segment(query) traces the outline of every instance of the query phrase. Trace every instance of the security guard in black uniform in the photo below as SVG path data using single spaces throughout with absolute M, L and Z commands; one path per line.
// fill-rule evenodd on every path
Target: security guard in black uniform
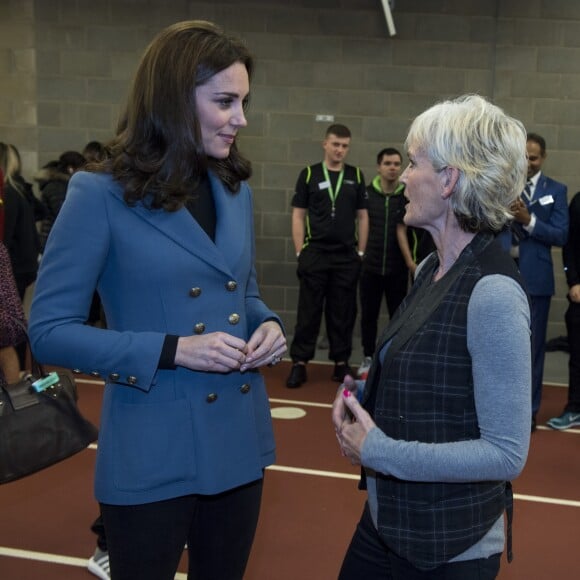
M 314 356 L 323 310 L 329 344 L 329 359 L 335 362 L 332 380 L 342 382 L 346 374 L 353 374 L 349 361 L 352 349 L 352 336 L 356 315 L 357 284 L 368 235 L 367 196 L 364 177 L 359 168 L 344 163 L 350 144 L 351 132 L 345 125 L 335 124 L 328 127 L 323 143 L 324 161 L 302 170 L 298 178 L 292 204 L 292 235 L 298 261 L 297 273 L 300 283 L 296 325 L 290 353 L 294 364 L 286 383 L 289 388 L 299 387 L 307 380 L 306 363 Z

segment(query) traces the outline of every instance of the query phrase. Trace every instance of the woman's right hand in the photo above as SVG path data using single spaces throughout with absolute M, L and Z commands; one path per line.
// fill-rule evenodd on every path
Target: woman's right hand
M 571 286 L 568 293 L 570 300 L 575 303 L 579 303 L 580 301 L 580 284 L 576 284 L 572 286 Z
M 339 386 L 332 409 L 332 418 L 336 433 L 338 433 L 342 429 L 343 423 L 351 418 L 350 411 L 346 405 L 343 393 L 345 389 L 356 395 L 357 387 L 355 379 L 349 375 L 346 375 L 343 383 Z
M 223 332 L 216 332 L 203 335 L 195 335 L 178 338 L 175 364 L 192 370 L 225 373 L 239 369 L 246 359 L 247 347 L 246 342 L 239 338 Z

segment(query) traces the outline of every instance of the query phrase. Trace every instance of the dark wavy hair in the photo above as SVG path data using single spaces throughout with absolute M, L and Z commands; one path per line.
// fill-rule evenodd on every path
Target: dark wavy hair
M 232 192 L 238 192 L 241 182 L 251 177 L 251 164 L 239 152 L 234 142 L 226 159 L 217 159 L 207 156 L 203 148 L 195 98 L 195 89 L 220 72 L 236 63 L 243 63 L 251 79 L 253 68 L 253 58 L 241 40 L 227 35 L 213 23 L 197 20 L 178 22 L 161 31 L 152 41 L 143 55 L 130 90 L 125 110 L 119 120 L 116 136 L 107 146 L 107 158 L 94 169 L 109 172 L 124 186 L 124 199 L 130 206 L 141 202 L 152 208 L 174 211 L 182 207 L 188 195 L 192 192 L 209 170 L 213 171 Z

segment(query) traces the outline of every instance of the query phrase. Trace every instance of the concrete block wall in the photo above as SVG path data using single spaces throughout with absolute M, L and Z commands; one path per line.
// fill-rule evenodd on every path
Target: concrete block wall
M 327 124 L 315 121 L 316 114 L 330 115 L 352 128 L 353 140 L 349 161 L 362 167 L 368 180 L 372 179 L 376 152 L 386 144 L 401 148 L 411 119 L 439 99 L 473 91 L 487 96 L 547 139 L 549 154 L 545 173 L 567 184 L 571 195 L 580 189 L 578 154 L 580 123 L 580 2 L 567 0 L 396 0 L 393 15 L 398 35 L 389 37 L 380 0 L 206 0 L 100 0 L 0 0 L 0 140 L 14 143 L 21 151 L 27 177 L 66 149 L 80 149 L 91 139 L 107 140 L 111 135 L 139 56 L 151 37 L 167 24 L 187 18 L 206 18 L 243 37 L 256 56 L 257 66 L 252 89 L 249 125 L 240 138 L 241 149 L 253 160 L 258 269 L 263 296 L 280 313 L 292 333 L 297 299 L 294 252 L 290 238 L 290 200 L 300 167 L 321 159 L 320 143 Z M 554 251 L 558 286 L 550 317 L 549 336 L 564 334 L 565 287 L 559 250 Z

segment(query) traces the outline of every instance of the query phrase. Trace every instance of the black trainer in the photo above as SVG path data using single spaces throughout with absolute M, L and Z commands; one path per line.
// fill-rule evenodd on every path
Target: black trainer
M 290 374 L 286 382 L 286 386 L 289 388 L 297 388 L 307 381 L 306 367 L 304 364 L 294 363 L 291 369 Z
M 348 363 L 340 364 L 335 364 L 332 376 L 332 381 L 342 383 L 346 375 L 349 375 L 354 378 L 356 375 Z

